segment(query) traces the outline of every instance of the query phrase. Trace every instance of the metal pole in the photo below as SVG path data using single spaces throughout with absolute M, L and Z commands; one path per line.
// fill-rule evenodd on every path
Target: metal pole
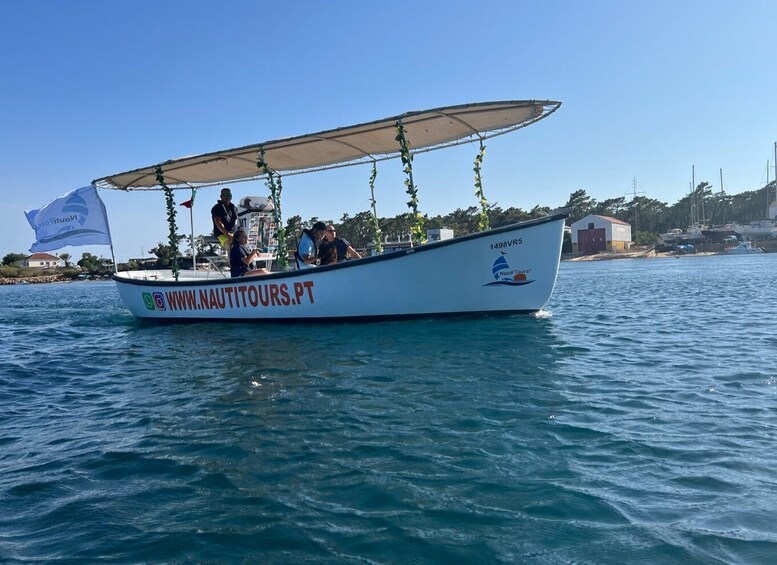
M 692 225 L 694 225 L 698 219 L 698 214 L 695 187 L 696 189 L 695 180 L 695 165 L 692 165 L 692 180 L 691 184 L 692 202 Z
M 722 204 L 722 207 L 723 211 L 721 215 L 721 222 L 724 226 L 725 224 L 725 200 L 726 199 L 722 198 L 720 204 Z M 724 196 L 723 180 L 722 169 L 721 167 L 720 169 L 720 196 Z
M 191 239 L 191 247 L 193 264 L 192 265 L 192 270 L 196 272 L 196 250 L 194 237 L 193 214 L 193 204 L 189 207 L 190 213 L 190 217 Z

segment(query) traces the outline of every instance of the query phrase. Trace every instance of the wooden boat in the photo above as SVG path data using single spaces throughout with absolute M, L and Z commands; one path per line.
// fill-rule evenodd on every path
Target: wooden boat
M 323 320 L 370 319 L 493 313 L 528 313 L 540 310 L 552 293 L 558 272 L 566 210 L 559 210 L 541 218 L 353 261 L 297 271 L 281 271 L 258 277 L 227 278 L 211 271 L 181 271 L 176 278 L 171 271 L 130 271 L 113 275 L 123 302 L 136 317 L 166 320 Z M 560 106 L 560 102 L 531 100 L 469 104 L 408 113 L 379 121 L 174 160 L 97 179 L 93 183 L 102 188 L 124 190 L 162 190 L 158 175 L 161 166 L 166 184 L 172 190 L 259 179 L 266 175 L 256 165 L 259 156 L 273 173 L 286 176 L 401 157 L 396 128 L 401 125 L 412 144 L 412 154 L 483 140 L 519 129 L 548 116 Z

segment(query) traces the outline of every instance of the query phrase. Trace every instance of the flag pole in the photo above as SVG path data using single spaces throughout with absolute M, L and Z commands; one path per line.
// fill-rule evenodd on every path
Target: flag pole
M 195 188 L 191 188 L 192 192 L 190 200 L 179 204 L 188 208 L 190 212 L 190 234 L 191 238 L 190 242 L 192 261 L 192 270 L 196 272 L 196 249 L 194 235 L 193 212 L 193 208 L 197 190 Z
M 192 270 L 196 272 L 196 250 L 194 237 L 193 214 L 193 201 L 192 206 L 189 208 L 190 214 L 191 243 L 192 261 L 193 259 Z
M 108 218 L 107 211 L 103 202 L 99 197 L 98 189 L 97 189 L 96 185 L 92 184 L 97 195 L 104 217 L 110 243 L 109 246 L 111 252 L 111 256 L 114 267 L 114 274 L 118 274 L 118 268 L 117 263 L 115 257 L 113 245 L 111 232 Z

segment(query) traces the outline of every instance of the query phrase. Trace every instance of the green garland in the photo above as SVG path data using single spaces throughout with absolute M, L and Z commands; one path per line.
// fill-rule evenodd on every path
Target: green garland
M 373 212 L 371 221 L 374 235 L 374 245 L 375 253 L 379 255 L 382 253 L 382 232 L 379 227 L 378 218 L 376 207 L 376 202 L 374 189 L 375 187 L 374 183 L 377 176 L 377 169 L 376 162 L 373 160 L 373 167 L 369 182 L 371 193 L 371 202 L 372 212 Z
M 265 160 L 264 148 L 260 148 L 260 152 L 257 161 L 257 166 L 267 178 L 266 185 L 270 191 L 271 197 L 273 201 L 273 219 L 276 225 L 277 252 L 276 263 L 281 270 L 286 270 L 288 266 L 288 255 L 286 241 L 286 230 L 282 223 L 281 204 L 282 183 L 280 175 L 276 175 L 269 167 Z
M 162 187 L 165 194 L 167 213 L 167 217 L 169 228 L 168 243 L 171 248 L 173 256 L 172 259 L 172 272 L 175 280 L 178 281 L 179 277 L 179 272 L 178 261 L 179 257 L 178 240 L 176 220 L 176 211 L 175 202 L 173 198 L 173 191 L 167 185 L 164 178 L 161 165 L 156 166 L 156 179 Z
M 490 227 L 488 215 L 488 203 L 483 191 L 481 172 L 481 167 L 485 152 L 485 146 L 482 139 L 480 139 L 480 151 L 476 156 L 474 161 L 475 183 L 475 194 L 478 198 L 481 206 L 481 211 L 479 221 L 479 227 L 480 231 L 487 231 Z
M 403 169 L 407 177 L 404 182 L 407 188 L 406 192 L 411 197 L 407 203 L 408 207 L 412 209 L 412 215 L 414 223 L 410 230 L 418 242 L 425 243 L 424 224 L 424 218 L 418 211 L 417 187 L 413 184 L 412 165 L 413 156 L 409 149 L 411 145 L 405 136 L 405 130 L 401 120 L 396 120 L 396 127 L 397 135 L 394 139 L 399 142 L 400 148 L 400 157 L 403 165 Z

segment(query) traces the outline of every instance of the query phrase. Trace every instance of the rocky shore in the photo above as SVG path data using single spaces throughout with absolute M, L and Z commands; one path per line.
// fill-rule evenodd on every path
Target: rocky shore
M 36 276 L 20 278 L 0 278 L 0 285 L 30 284 L 34 284 L 58 282 L 68 282 L 72 279 L 56 274 L 52 275 Z

